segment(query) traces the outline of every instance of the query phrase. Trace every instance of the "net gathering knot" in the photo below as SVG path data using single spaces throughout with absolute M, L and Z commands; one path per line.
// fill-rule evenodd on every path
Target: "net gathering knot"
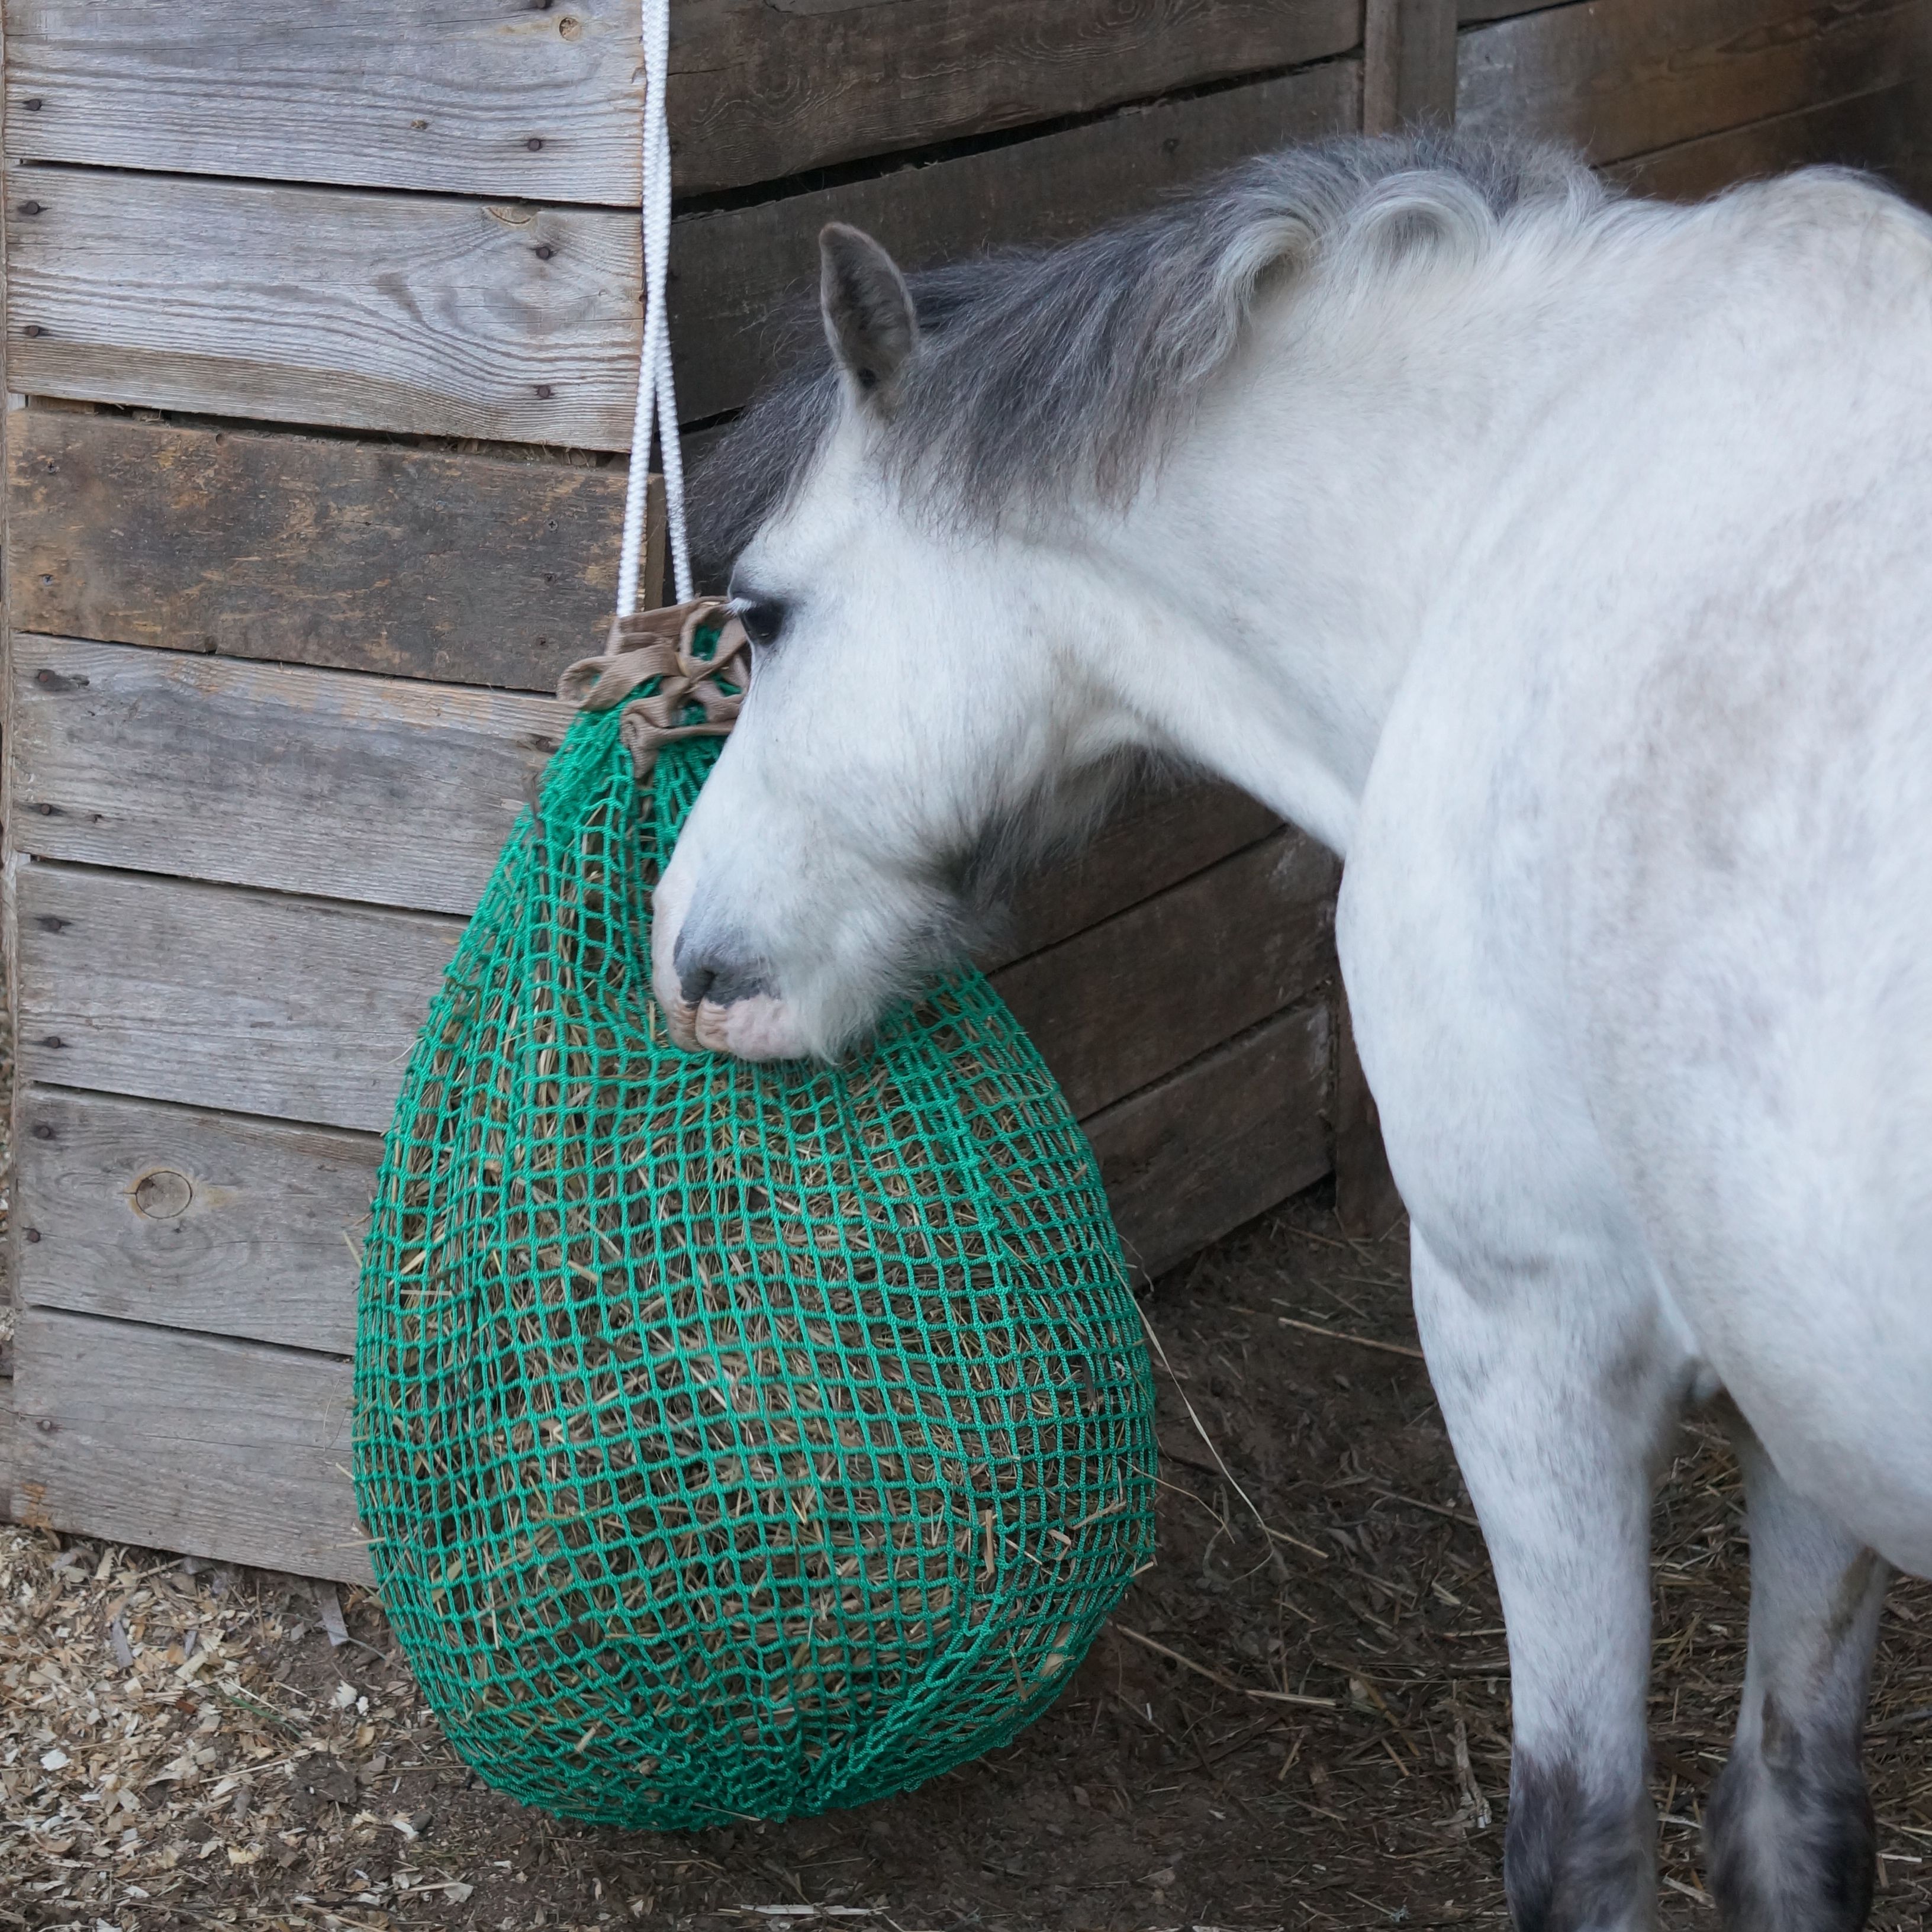
M 749 681 L 749 639 L 727 599 L 704 598 L 613 619 L 604 653 L 572 664 L 559 681 L 559 698 L 590 712 L 609 711 L 647 686 L 626 708 L 619 728 L 622 741 L 632 753 L 640 781 L 650 778 L 662 746 L 680 740 L 728 734 L 742 706 Z

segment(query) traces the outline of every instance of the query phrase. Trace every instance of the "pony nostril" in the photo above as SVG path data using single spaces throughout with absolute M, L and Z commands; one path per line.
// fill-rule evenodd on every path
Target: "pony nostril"
M 682 998 L 692 1008 L 706 1002 L 721 1007 L 751 997 L 767 994 L 770 991 L 769 976 L 761 964 L 719 948 L 706 946 L 687 946 L 681 935 L 674 953 L 674 963 Z

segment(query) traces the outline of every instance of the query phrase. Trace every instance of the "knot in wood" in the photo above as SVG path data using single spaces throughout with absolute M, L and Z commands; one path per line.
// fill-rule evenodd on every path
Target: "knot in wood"
M 146 1218 L 160 1220 L 177 1219 L 186 1211 L 192 1200 L 193 1188 L 187 1178 L 177 1172 L 164 1169 L 154 1171 L 143 1176 L 134 1187 L 134 1198 L 136 1210 Z
M 614 620 L 604 655 L 573 663 L 560 680 L 559 697 L 592 712 L 626 705 L 620 733 L 633 755 L 640 781 L 650 776 L 661 746 L 682 739 L 727 735 L 741 710 L 750 677 L 749 640 L 741 622 L 724 598 L 706 598 Z

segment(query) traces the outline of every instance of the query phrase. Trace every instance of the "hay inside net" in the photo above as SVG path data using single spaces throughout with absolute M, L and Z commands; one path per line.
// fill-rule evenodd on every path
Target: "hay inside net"
M 466 1761 L 514 1796 L 580 1820 L 662 1829 L 808 1813 L 899 1792 L 1007 1740 L 1056 1696 L 1151 1545 L 1152 1392 L 1143 1342 L 1090 1152 L 1045 1065 L 984 980 L 964 974 L 890 1017 L 864 1057 L 842 1068 L 748 1065 L 670 1045 L 648 992 L 647 904 L 656 869 L 718 748 L 715 740 L 668 746 L 640 786 L 614 711 L 580 716 L 511 838 L 417 1043 L 389 1135 L 365 1256 L 357 1356 L 356 1486 L 383 1601 L 423 1688 Z

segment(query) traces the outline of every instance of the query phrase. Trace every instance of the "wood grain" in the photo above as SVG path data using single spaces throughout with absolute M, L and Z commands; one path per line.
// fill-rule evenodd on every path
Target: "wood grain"
M 1919 0 L 1590 0 L 1590 4 L 1557 7 L 1464 32 L 1459 46 L 1458 124 L 1474 133 L 1515 131 L 1573 142 L 1598 164 L 1616 161 L 1827 101 L 1889 88 L 1908 79 L 1924 38 L 1924 10 Z
M 1606 177 L 1638 193 L 1678 201 L 1694 201 L 1741 181 L 1764 178 L 1795 167 L 1826 163 L 1868 168 L 1892 176 L 1910 192 L 1916 185 L 1911 164 L 1923 137 L 1922 102 L 1916 82 L 1774 117 L 1633 158 L 1604 170 Z
M 634 206 L 638 198 L 636 0 L 580 0 L 534 12 L 525 0 L 404 0 L 377 10 L 355 0 L 223 1 L 164 9 L 135 0 L 14 0 L 8 11 L 8 157 L 134 169 Z M 1351 49 L 1360 28 L 1353 0 L 936 0 L 774 6 L 766 0 L 683 0 L 674 10 L 670 98 L 676 178 L 681 195 L 732 188 L 865 157 L 1094 112 L 1129 100 L 1316 61 Z
M 23 1235 L 16 1248 L 20 1303 L 347 1355 L 354 1349 L 359 1254 L 382 1150 L 379 1138 L 29 1085 L 20 1094 L 14 1216 Z
M 555 700 L 16 634 L 12 653 L 12 787 L 15 848 L 44 857 L 466 916 L 473 909 L 507 835 L 573 715 Z
M 1288 142 L 1352 130 L 1359 124 L 1360 63 L 1350 58 L 1258 84 L 1124 111 L 1101 122 L 980 153 L 681 222 L 674 236 L 671 308 L 682 413 L 692 421 L 740 406 L 759 382 L 786 360 L 789 332 L 772 321 L 817 288 L 818 230 L 826 220 L 844 220 L 874 234 L 909 268 L 934 266 L 998 245 L 1048 244 L 1070 239 L 1226 166 Z
M 640 245 L 635 215 L 610 212 L 44 167 L 9 182 L 9 378 L 21 392 L 276 420 L 610 449 L 628 448 L 640 322 Z
M 568 710 L 553 700 L 57 638 L 18 635 L 12 656 L 14 838 L 16 849 L 46 858 L 462 915 L 472 910 L 515 813 L 568 724 Z M 1130 802 L 1079 855 L 1040 874 L 1021 890 L 1003 944 L 982 958 L 991 967 L 1038 950 L 1154 895 L 1276 829 L 1274 815 L 1229 787 L 1196 784 L 1145 794 Z
M 375 1132 L 386 1129 L 412 1041 L 461 930 L 445 917 L 28 860 L 17 875 L 20 1076 L 28 1080 Z M 1148 1083 L 1233 1033 L 1293 1001 L 1329 970 L 1334 862 L 1298 835 L 1280 833 L 994 976 L 1083 1115 Z
M 20 1315 L 14 1514 L 32 1527 L 78 1531 L 112 1540 L 353 1582 L 373 1581 L 352 1492 L 351 1365 L 338 1358 L 31 1307 Z
M 1282 831 L 1132 908 L 992 974 L 992 981 L 1032 1036 L 1062 1084 L 1076 1114 L 1084 1117 L 1166 1075 L 1217 1043 L 1302 998 L 1333 971 L 1332 904 L 1338 869 L 1332 856 L 1298 833 Z
M 638 316 L 639 244 L 634 217 L 611 212 L 110 174 L 46 166 L 10 202 L 9 378 L 22 392 L 340 427 L 418 431 L 614 450 L 629 446 Z M 1167 189 L 1281 142 L 1354 126 L 1358 110 L 1359 64 L 1346 59 L 1252 86 L 1130 111 L 1041 139 L 677 223 L 673 242 L 672 321 L 683 417 L 693 421 L 739 407 L 784 355 L 770 320 L 788 296 L 816 284 L 818 229 L 832 218 L 870 228 L 914 267 L 957 258 L 992 244 L 1064 240 L 1148 205 Z
M 639 200 L 638 124 L 642 97 L 637 0 L 571 0 L 566 8 L 534 10 L 527 0 L 197 0 L 192 6 L 159 7 L 140 0 L 10 0 L 7 13 L 6 156 L 141 170 L 328 182 L 633 205 Z M 685 90 L 674 84 L 674 112 Z
M 1102 1111 L 1084 1124 L 1097 1155 L 1126 1255 L 1143 1274 L 1156 1276 L 1205 1245 L 1321 1178 L 1330 1168 L 1327 1126 L 1331 1025 L 1328 1004 L 1318 999 L 1276 1017 L 1197 1059 L 1158 1083 Z
M 1019 888 L 1000 940 L 980 955 L 980 964 L 989 970 L 1055 944 L 1198 872 L 1280 828 L 1276 814 L 1231 786 L 1209 782 L 1149 792 L 1126 802 L 1078 854 L 1042 871 Z
M 20 1078 L 371 1132 L 386 1129 L 411 1042 L 462 929 L 449 919 L 26 861 L 17 878 L 20 1034 L 16 1058 Z
M 1454 123 L 1456 110 L 1458 22 L 1455 0 L 1365 0 L 1363 58 L 1362 131 L 1376 135 L 1420 124 L 1446 127 Z
M 21 1093 L 14 1216 L 23 1237 L 17 1249 L 21 1304 L 343 1354 L 353 1351 L 358 1252 L 382 1148 L 379 1138 L 39 1085 Z M 1328 1171 L 1330 1017 L 1319 998 L 1270 1019 L 1085 1120 L 1129 1253 L 1156 1274 Z
M 626 470 L 416 450 L 394 443 L 185 426 L 44 407 L 14 412 L 8 422 L 9 570 L 13 622 L 26 630 L 550 692 L 566 664 L 599 647 L 614 598 Z M 654 478 L 646 581 L 662 580 L 663 529 L 661 482 Z

